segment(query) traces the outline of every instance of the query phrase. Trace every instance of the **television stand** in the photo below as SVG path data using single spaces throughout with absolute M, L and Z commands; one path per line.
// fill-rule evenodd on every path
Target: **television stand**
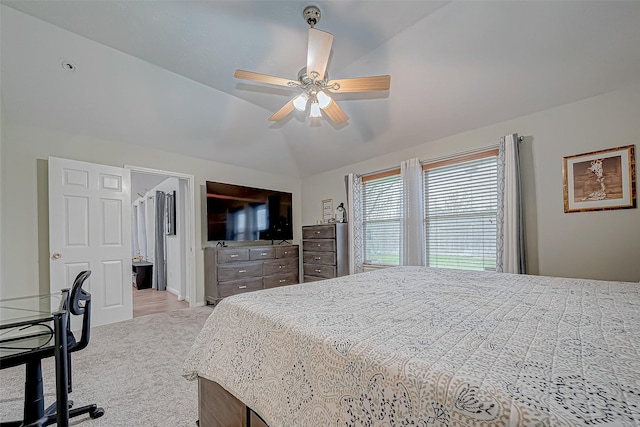
M 299 245 L 270 245 L 267 241 L 263 241 L 261 246 L 255 245 L 224 247 L 204 247 L 204 267 L 205 299 L 208 304 L 216 304 L 225 297 L 241 293 L 299 283 L 300 276 L 299 265 Z
M 281 240 L 278 244 L 278 245 L 287 244 L 292 244 L 289 241 L 285 240 Z M 272 240 L 272 245 L 274 245 L 274 240 Z

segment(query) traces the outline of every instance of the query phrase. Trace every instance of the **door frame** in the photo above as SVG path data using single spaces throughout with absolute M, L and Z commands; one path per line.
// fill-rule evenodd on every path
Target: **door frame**
M 125 165 L 124 168 L 129 169 L 132 173 L 159 175 L 177 178 L 179 180 L 185 180 L 187 184 L 186 194 L 185 213 L 186 232 L 184 233 L 186 254 L 185 255 L 186 262 L 184 275 L 186 280 L 186 292 L 185 299 L 188 299 L 189 307 L 194 307 L 198 305 L 196 299 L 196 271 L 195 248 L 196 237 L 195 228 L 195 179 L 194 175 L 186 174 L 170 171 L 149 168 L 132 165 Z

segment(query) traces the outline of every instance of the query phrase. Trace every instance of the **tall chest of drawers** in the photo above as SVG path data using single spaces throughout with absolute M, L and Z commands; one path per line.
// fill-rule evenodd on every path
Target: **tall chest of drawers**
M 272 245 L 268 246 L 230 247 L 205 247 L 205 296 L 207 304 L 215 304 L 225 297 L 246 292 L 299 283 L 299 245 Z
M 349 274 L 348 258 L 348 224 L 344 223 L 334 223 L 321 225 L 303 226 L 302 231 L 303 243 L 303 266 L 304 282 L 309 282 L 343 276 Z

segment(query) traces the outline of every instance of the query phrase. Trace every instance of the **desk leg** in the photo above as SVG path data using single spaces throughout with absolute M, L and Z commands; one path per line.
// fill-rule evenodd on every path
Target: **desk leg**
M 56 392 L 57 418 L 56 422 L 58 427 L 68 427 L 69 423 L 68 392 L 68 387 L 67 344 L 66 324 L 67 322 L 66 313 L 56 313 L 54 316 L 55 342 Z

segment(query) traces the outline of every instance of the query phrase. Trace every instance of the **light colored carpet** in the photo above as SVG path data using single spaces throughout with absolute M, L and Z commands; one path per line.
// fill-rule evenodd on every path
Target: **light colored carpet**
M 93 328 L 89 346 L 85 349 L 72 354 L 73 380 L 73 391 L 70 396 L 77 406 L 96 403 L 106 411 L 103 417 L 93 420 L 86 415 L 71 420 L 70 425 L 86 427 L 152 426 L 161 427 L 194 427 L 197 419 L 197 382 L 185 380 L 181 375 L 183 363 L 192 344 L 205 321 L 212 311 L 212 307 L 195 307 L 135 318 L 129 321 Z M 21 419 L 24 394 L 24 365 L 0 371 L 0 421 Z M 46 406 L 55 401 L 55 378 L 52 357 L 43 361 L 43 371 Z

